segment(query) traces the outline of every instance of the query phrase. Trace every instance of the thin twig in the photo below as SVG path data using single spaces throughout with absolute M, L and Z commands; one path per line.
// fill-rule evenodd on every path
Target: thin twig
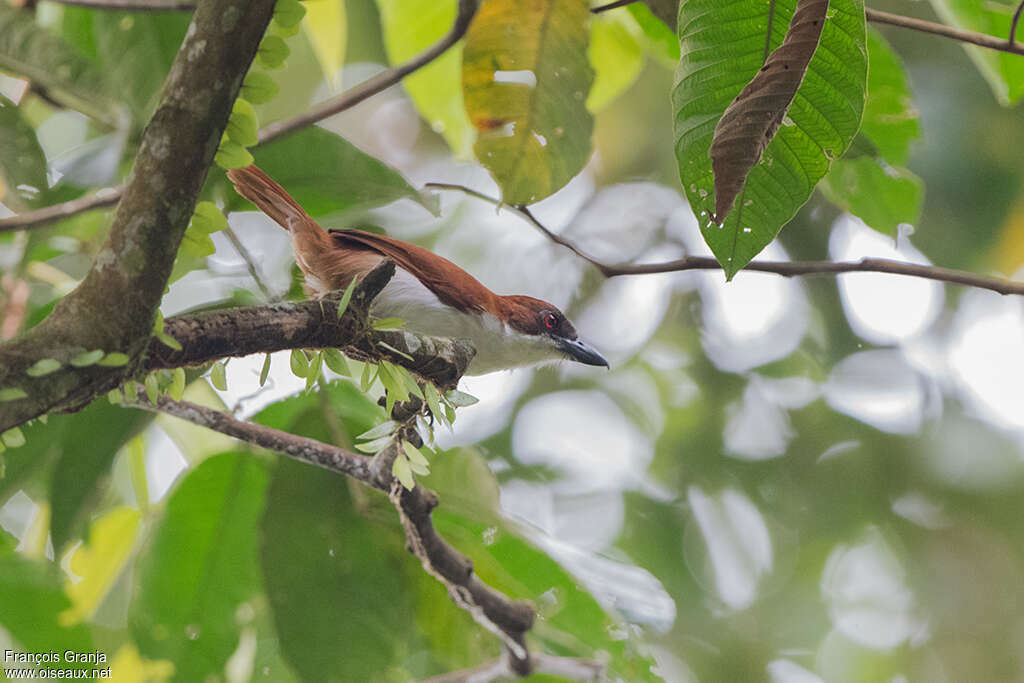
M 86 211 L 116 205 L 120 199 L 123 192 L 123 186 L 104 188 L 91 195 L 6 218 L 0 220 L 0 233 L 43 226 Z
M 278 138 L 314 124 L 326 118 L 346 110 L 397 83 L 403 78 L 426 65 L 444 53 L 464 35 L 478 6 L 477 0 L 459 0 L 458 14 L 450 32 L 437 43 L 406 63 L 389 69 L 294 118 L 269 124 L 259 132 L 259 146 L 268 143 Z M 117 204 L 123 191 L 123 185 L 101 190 L 89 198 L 81 198 L 0 220 L 0 232 L 37 228 L 88 210 Z
M 169 0 L 51 0 L 58 4 L 81 7 L 91 9 L 133 12 L 156 11 L 193 11 L 196 6 L 196 2 Z
M 267 300 L 271 300 L 273 296 L 265 281 L 259 268 L 252 256 L 232 228 L 228 225 L 222 230 L 246 264 L 249 273 Z
M 398 510 L 407 539 L 407 547 L 422 563 L 425 570 L 444 584 L 454 602 L 502 639 L 509 651 L 510 667 L 518 676 L 530 674 L 533 660 L 525 646 L 525 633 L 534 625 L 535 613 L 530 603 L 511 599 L 482 582 L 475 574 L 471 560 L 448 544 L 433 527 L 430 515 L 439 503 L 436 494 L 418 485 L 410 491 L 393 480 L 389 471 L 382 473 L 374 464 L 374 459 L 332 445 L 265 426 L 239 420 L 226 413 L 185 401 L 175 401 L 166 396 L 160 396 L 155 404 L 141 396 L 128 405 L 148 410 L 162 412 L 306 463 L 344 474 L 366 486 L 387 492 Z
M 866 17 L 868 21 L 896 26 L 940 36 L 994 50 L 1020 55 L 1024 55 L 1024 46 L 1015 43 L 1011 40 L 1006 40 L 982 33 L 950 27 L 942 24 L 872 9 L 866 9 Z
M 788 277 L 859 272 L 876 272 L 916 277 L 989 290 L 1004 294 L 1024 295 L 1024 283 L 1007 279 L 981 276 L 965 271 L 880 258 L 865 258 L 858 261 L 835 262 L 831 261 L 800 261 L 796 262 L 752 261 L 743 270 L 771 273 Z M 526 207 L 505 205 L 500 200 L 461 185 L 445 183 L 426 183 L 426 187 L 459 191 L 499 207 L 506 207 L 523 218 L 554 242 L 569 249 L 575 254 L 595 267 L 605 277 L 675 272 L 693 270 L 719 270 L 722 266 L 712 257 L 689 256 L 667 262 L 646 264 L 607 264 L 586 253 L 573 243 L 554 233 L 541 223 Z
M 531 656 L 533 673 L 554 676 L 575 681 L 602 681 L 607 667 L 602 662 L 576 658 L 570 658 L 538 653 Z M 490 661 L 476 667 L 450 672 L 423 680 L 421 683 L 487 683 L 504 680 L 514 675 L 506 658 L 502 657 Z
M 286 121 L 272 123 L 260 131 L 259 142 L 263 144 L 301 129 L 348 109 L 372 96 L 398 83 L 403 78 L 433 61 L 458 42 L 465 34 L 478 6 L 477 0 L 459 0 L 457 17 L 450 31 L 437 43 L 403 64 L 386 70 L 335 97 L 318 104 L 306 113 Z
M 942 24 L 872 9 L 866 8 L 866 19 L 871 22 L 887 24 L 940 36 L 986 48 L 1024 56 L 1024 46 L 1016 43 L 1013 38 L 1024 5 L 1023 1 L 1015 13 L 1009 40 L 1005 40 L 983 33 L 950 27 Z M 630 4 L 640 0 L 617 0 L 615 2 L 590 8 L 592 13 L 599 13 Z
M 1024 12 L 1024 0 L 1022 0 L 1017 7 L 1012 18 L 1009 31 L 1008 44 L 1012 47 L 1015 45 L 1016 31 L 1021 18 L 1022 12 Z

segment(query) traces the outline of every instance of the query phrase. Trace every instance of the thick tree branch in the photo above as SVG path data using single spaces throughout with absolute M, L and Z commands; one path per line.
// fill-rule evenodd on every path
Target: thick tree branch
M 398 83 L 401 79 L 433 61 L 444 53 L 464 36 L 478 7 L 478 0 L 458 0 L 458 11 L 454 24 L 448 33 L 437 43 L 403 64 L 388 69 L 335 97 L 318 104 L 305 113 L 292 119 L 270 124 L 259 132 L 259 142 L 263 144 L 301 129 L 348 109 L 376 94 Z
M 292 119 L 269 124 L 259 131 L 259 144 L 265 144 L 346 110 L 397 83 L 406 76 L 428 64 L 445 52 L 463 37 L 478 6 L 477 0 L 459 0 L 457 17 L 450 31 L 436 44 L 404 64 L 385 70 L 372 78 L 318 105 L 312 109 Z M 120 200 L 124 186 L 103 189 L 88 198 L 81 198 L 0 220 L 0 232 L 38 228 L 82 212 L 115 204 Z
M 131 405 L 169 414 L 258 446 L 278 452 L 294 459 L 348 475 L 366 486 L 387 492 L 400 514 L 409 550 L 420 559 L 425 570 L 444 584 L 455 603 L 468 611 L 476 620 L 501 638 L 510 654 L 510 667 L 516 674 L 524 676 L 532 671 L 532 661 L 525 645 L 524 635 L 533 625 L 535 613 L 530 603 L 513 600 L 480 581 L 473 571 L 472 562 L 441 538 L 432 525 L 431 513 L 438 503 L 436 494 L 418 485 L 409 491 L 391 478 L 389 469 L 373 466 L 374 459 L 324 443 L 271 428 L 239 420 L 225 413 L 184 401 L 178 402 L 162 395 L 155 405 L 142 397 Z M 413 431 L 403 426 L 402 437 L 412 437 Z
M 89 9 L 135 12 L 156 11 L 193 11 L 196 7 L 196 3 L 182 0 L 62 0 L 51 0 L 59 4 L 81 7 Z
M 1003 294 L 1024 295 L 1024 283 L 1002 278 L 980 276 L 966 271 L 879 258 L 865 258 L 858 261 L 839 262 L 827 261 L 780 262 L 772 261 L 751 261 L 743 270 L 771 273 L 789 277 L 860 272 L 872 272 L 902 275 L 991 290 Z M 425 187 L 459 191 L 497 206 L 508 208 L 523 218 L 554 242 L 569 249 L 575 254 L 592 265 L 605 277 L 673 272 L 692 270 L 720 270 L 721 266 L 713 257 L 688 256 L 667 262 L 647 264 L 607 264 L 588 254 L 572 242 L 554 233 L 540 222 L 527 207 L 506 205 L 498 199 L 460 185 L 445 183 L 426 183 Z
M 367 313 L 372 300 L 394 275 L 394 264 L 388 261 L 370 272 L 359 285 L 345 313 L 338 319 L 336 299 L 302 301 L 243 308 L 222 309 L 173 317 L 165 321 L 163 331 L 182 346 L 181 350 L 172 349 L 155 337 L 151 339 L 144 367 L 144 371 L 200 365 L 217 359 L 298 348 L 339 348 L 349 357 L 375 362 L 384 359 L 406 368 L 444 388 L 454 388 L 475 353 L 470 345 L 462 341 L 428 338 L 401 331 L 376 331 L 368 325 Z
M 273 12 L 274 0 L 207 0 L 198 7 L 166 80 L 155 112 L 143 134 L 141 145 L 106 242 L 80 286 L 59 302 L 49 317 L 22 336 L 0 346 L 0 388 L 23 391 L 25 397 L 0 403 L 0 431 L 52 410 L 72 409 L 116 386 L 135 373 L 149 342 L 155 312 L 165 289 L 179 245 L 245 75 Z M 130 362 L 122 367 L 95 366 L 84 370 L 67 364 L 82 347 L 126 354 Z M 31 376 L 26 372 L 48 358 L 61 363 L 60 369 Z

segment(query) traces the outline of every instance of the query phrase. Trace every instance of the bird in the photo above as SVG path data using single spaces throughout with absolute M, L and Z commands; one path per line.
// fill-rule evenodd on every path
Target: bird
M 608 362 L 595 348 L 580 339 L 573 325 L 555 305 L 526 295 L 497 295 L 456 264 L 422 247 L 387 236 L 354 229 L 323 229 L 280 185 L 254 164 L 226 172 L 236 191 L 290 233 L 296 262 L 304 275 L 306 293 L 315 299 L 347 287 L 354 277 L 362 277 L 387 258 L 396 264 L 395 275 L 372 302 L 370 314 L 379 317 L 395 317 L 404 320 L 404 329 L 421 335 L 468 340 L 477 351 L 464 374 L 476 375 L 564 359 L 588 365 L 608 367 Z

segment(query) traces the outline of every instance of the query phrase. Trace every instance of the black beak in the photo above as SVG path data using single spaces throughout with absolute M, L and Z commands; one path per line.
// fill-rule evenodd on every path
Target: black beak
M 567 357 L 578 362 L 589 365 L 609 367 L 607 360 L 595 349 L 580 339 L 572 340 L 556 337 L 556 341 L 559 348 Z

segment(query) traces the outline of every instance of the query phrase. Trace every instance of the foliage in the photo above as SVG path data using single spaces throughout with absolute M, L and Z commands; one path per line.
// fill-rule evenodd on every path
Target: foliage
M 256 162 L 324 226 L 376 226 L 436 249 L 496 288 L 551 297 L 614 358 L 613 372 L 533 370 L 475 380 L 447 392 L 404 368 L 402 350 L 378 340 L 381 362 L 346 357 L 337 349 L 306 349 L 145 373 L 69 414 L 53 414 L 0 435 L 0 631 L 17 651 L 104 652 L 121 680 L 407 681 L 478 665 L 501 654 L 501 647 L 406 550 L 403 529 L 388 498 L 331 473 L 128 406 L 138 401 L 187 400 L 384 460 L 400 485 L 437 490 L 436 528 L 493 588 L 536 605 L 539 617 L 527 640 L 533 652 L 603 661 L 617 680 L 996 680 L 1020 669 L 1012 638 L 1020 622 L 1022 519 L 1020 308 L 976 293 L 954 298 L 933 282 L 907 294 L 895 280 L 876 280 L 873 298 L 856 292 L 865 279 L 801 284 L 741 271 L 765 249 L 765 258 L 934 257 L 952 268 L 1013 271 L 1024 263 L 1019 114 L 1003 109 L 1024 95 L 1024 56 L 966 47 L 983 78 L 932 55 L 935 37 L 879 31 L 867 24 L 862 0 L 830 0 L 819 37 L 790 33 L 797 0 L 646 2 L 593 15 L 583 0 L 485 0 L 458 45 L 353 111 L 261 143 L 265 124 L 305 113 L 313 102 L 363 79 L 367 54 L 399 64 L 414 58 L 451 30 L 458 2 L 281 0 L 222 136 L 209 141 L 214 164 L 178 251 L 167 256 L 168 292 L 153 320 L 153 343 L 180 350 L 162 316 L 258 302 L 254 276 L 277 298 L 301 297 L 284 232 L 257 221 L 222 171 Z M 180 12 L 122 12 L 42 3 L 37 11 L 0 7 L 0 203 L 19 213 L 71 200 L 125 181 L 189 20 Z M 91 211 L 20 233 L 0 231 L 0 333 L 9 336 L 38 324 L 103 256 L 109 213 Z M 533 205 L 540 221 L 611 264 L 711 252 L 727 276 L 597 280 L 529 229 L 510 213 L 421 189 L 424 181 L 456 178 L 510 205 Z M 74 344 L 27 367 L 26 378 L 136 366 L 129 353 Z M 1002 37 L 1016 3 L 932 0 L 937 15 L 949 24 Z M 795 65 L 778 46 L 803 40 L 798 76 L 761 94 L 763 65 Z M 733 200 L 721 193 L 716 139 L 731 147 Z M 367 334 L 402 331 L 401 318 L 371 318 Z M 338 320 L 354 307 L 355 282 L 338 295 Z M 0 406 L 28 397 L 21 386 L 0 388 Z M 420 406 L 407 426 L 393 412 L 405 400 Z

